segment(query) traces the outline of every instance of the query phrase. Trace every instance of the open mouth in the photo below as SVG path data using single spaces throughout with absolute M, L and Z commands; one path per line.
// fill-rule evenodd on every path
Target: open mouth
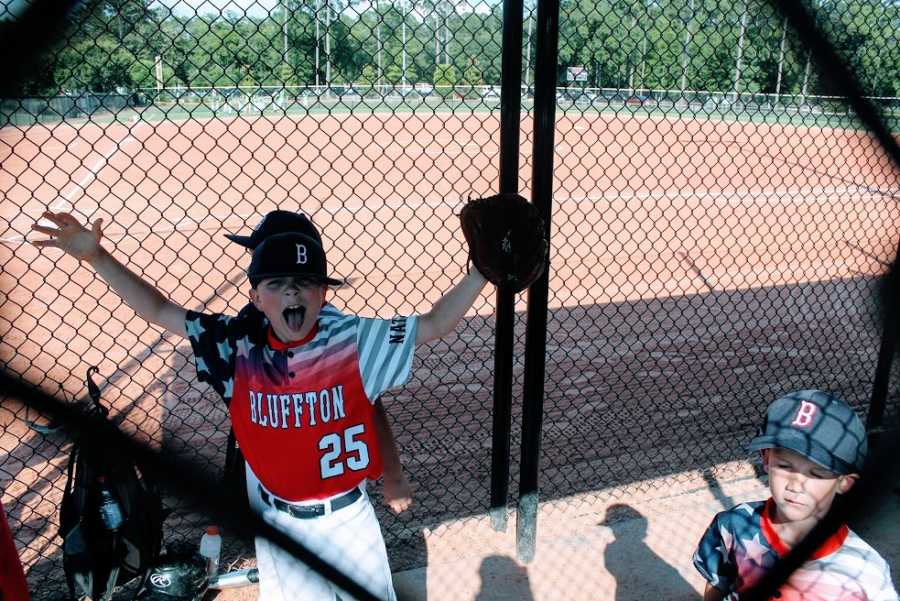
M 283 317 L 286 324 L 291 331 L 299 332 L 303 325 L 306 311 L 305 307 L 298 305 L 287 306 L 283 311 Z

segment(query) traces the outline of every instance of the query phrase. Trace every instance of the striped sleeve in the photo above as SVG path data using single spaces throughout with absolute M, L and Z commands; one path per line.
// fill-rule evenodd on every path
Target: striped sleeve
M 365 391 L 369 399 L 374 400 L 385 391 L 406 383 L 410 376 L 412 361 L 415 349 L 417 318 L 413 317 L 396 317 L 390 320 L 359 318 L 357 334 L 357 342 L 360 372 Z

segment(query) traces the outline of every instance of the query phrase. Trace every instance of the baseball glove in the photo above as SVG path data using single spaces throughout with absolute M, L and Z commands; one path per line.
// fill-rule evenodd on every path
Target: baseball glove
M 518 194 L 505 193 L 483 198 L 469 200 L 460 212 L 461 226 L 469 248 L 469 258 L 481 274 L 496 286 L 518 292 L 530 286 L 544 271 L 548 255 L 548 244 L 545 233 L 544 222 L 535 206 Z

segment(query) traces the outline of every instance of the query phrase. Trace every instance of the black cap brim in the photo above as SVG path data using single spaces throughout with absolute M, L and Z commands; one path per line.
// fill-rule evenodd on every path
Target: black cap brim
M 245 236 L 229 234 L 225 234 L 225 237 L 231 241 L 236 243 L 247 248 L 253 248 L 252 242 L 250 236 Z
M 345 281 L 327 277 L 323 278 L 312 275 L 298 274 L 295 272 L 274 272 L 272 273 L 264 273 L 254 276 L 251 280 L 251 282 L 255 282 L 254 285 L 265 279 L 281 277 L 296 277 L 313 280 L 316 280 L 326 285 L 339 287 L 345 285 Z

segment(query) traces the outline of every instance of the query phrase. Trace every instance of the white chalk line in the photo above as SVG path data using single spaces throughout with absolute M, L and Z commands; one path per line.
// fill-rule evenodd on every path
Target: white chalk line
M 630 192 L 626 193 L 610 192 L 594 195 L 570 196 L 556 196 L 553 200 L 554 204 L 567 203 L 590 203 L 637 200 L 643 202 L 664 199 L 679 199 L 724 200 L 730 203 L 745 203 L 750 200 L 787 200 L 807 203 L 840 200 L 849 200 L 840 195 L 855 194 L 853 200 L 883 200 L 884 191 L 873 193 L 869 186 L 855 186 L 784 189 L 767 189 L 743 191 L 691 191 L 655 192 Z M 110 240 L 118 240 L 129 234 L 136 237 L 152 233 L 161 234 L 202 230 L 219 230 L 228 222 L 239 219 L 243 221 L 256 216 L 256 213 L 228 213 L 224 214 L 212 214 L 199 220 L 188 217 L 183 218 L 171 226 L 105 234 Z M 336 207 L 321 206 L 320 210 L 334 217 L 343 214 L 354 214 L 363 209 L 373 210 L 384 209 L 406 209 L 435 208 L 460 205 L 465 201 L 462 197 L 456 201 L 450 201 L 446 196 L 436 196 L 413 202 L 403 200 L 387 201 L 376 208 L 365 202 L 346 203 Z M 0 237 L 0 243 L 24 243 L 24 236 Z
M 71 151 L 77 141 L 77 139 L 73 141 L 71 146 L 64 143 L 42 144 L 38 147 L 39 154 L 43 154 L 48 156 L 52 154 L 62 154 L 67 151 L 71 153 Z
M 680 191 L 669 193 L 609 193 L 597 196 L 563 197 L 554 197 L 554 203 L 567 202 L 581 203 L 586 202 L 639 199 L 639 200 L 654 200 L 662 198 L 727 198 L 738 195 L 744 200 L 748 197 L 768 199 L 788 195 L 803 195 L 816 194 L 816 199 L 831 199 L 832 195 L 856 191 L 856 187 L 837 188 L 750 191 L 745 193 L 724 192 Z M 348 203 L 335 208 L 323 206 L 319 209 L 334 217 L 343 214 L 354 214 L 363 209 L 376 210 L 385 208 L 394 210 L 405 209 L 435 208 L 462 205 L 465 199 L 461 198 L 457 201 L 449 201 L 444 195 L 411 202 L 402 200 L 388 201 L 374 208 L 368 202 Z M 224 215 L 213 214 L 198 221 L 190 218 L 183 219 L 170 229 L 152 229 L 154 233 L 169 233 L 177 231 L 189 231 L 199 229 L 218 229 L 228 220 L 237 217 L 245 219 L 256 214 L 238 215 L 232 213 Z M 204 223 L 211 220 L 215 222 L 212 226 L 204 226 Z
M 692 191 L 652 192 L 606 193 L 576 197 L 554 197 L 554 202 L 591 202 L 625 200 L 698 199 L 724 200 L 734 204 L 743 204 L 750 200 L 785 200 L 795 203 L 810 203 L 826 201 L 845 201 L 849 199 L 840 195 L 854 194 L 854 200 L 882 199 L 888 192 L 859 185 L 840 187 L 825 187 L 782 189 L 768 189 L 737 191 L 728 190 L 716 191 Z
M 84 192 L 85 186 L 94 180 L 116 152 L 127 146 L 129 142 L 136 141 L 130 134 L 120 142 L 116 143 L 105 153 L 90 166 L 85 174 L 66 191 L 60 194 L 62 200 L 54 202 L 49 208 L 53 211 L 58 211 L 63 208 L 68 204 L 74 209 L 74 204 L 71 199 L 72 195 L 79 191 Z
M 845 187 L 827 187 L 815 188 L 754 190 L 737 192 L 733 191 L 689 191 L 624 193 L 608 192 L 596 195 L 572 196 L 556 196 L 553 203 L 589 203 L 637 200 L 641 201 L 684 198 L 689 199 L 723 199 L 740 203 L 750 200 L 791 198 L 802 195 L 802 202 L 820 202 L 824 200 L 833 200 L 835 195 L 864 192 L 854 200 L 880 198 L 880 194 L 871 194 L 864 186 L 849 186 Z M 136 236 L 152 233 L 167 233 L 203 230 L 221 229 L 226 222 L 237 219 L 244 220 L 256 216 L 256 213 L 240 214 L 229 213 L 225 214 L 212 214 L 199 220 L 188 217 L 183 218 L 171 226 L 112 234 L 108 234 L 109 239 L 119 239 L 129 234 Z M 402 200 L 388 201 L 374 209 L 370 203 L 360 202 L 343 204 L 338 207 L 321 206 L 321 210 L 334 217 L 341 214 L 354 214 L 363 209 L 375 210 L 384 208 L 391 209 L 410 209 L 414 210 L 425 207 L 432 208 L 461 205 L 464 199 L 452 202 L 442 195 L 412 202 Z M 14 243 L 24 241 L 21 235 L 4 238 L 0 238 L 0 242 Z
M 132 136 L 131 132 L 139 127 L 139 124 L 133 127 L 129 127 L 129 133 L 121 141 L 117 142 L 88 168 L 87 172 L 76 182 L 70 182 L 68 190 L 60 193 L 60 198 L 49 205 L 48 210 L 54 212 L 58 212 L 68 208 L 73 212 L 80 212 L 86 217 L 90 216 L 86 213 L 78 211 L 75 203 L 71 198 L 75 192 L 81 191 L 83 194 L 87 185 L 94 180 L 109 162 L 115 153 L 123 149 L 131 142 L 137 142 L 136 138 Z M 25 241 L 24 235 L 5 237 L 0 237 L 0 242 L 21 243 Z M 37 223 L 46 227 L 55 227 L 53 223 L 46 219 L 41 218 Z
M 64 208 L 68 203 L 74 211 L 76 208 L 71 198 L 74 193 L 79 191 L 84 192 L 86 186 L 95 179 L 106 165 L 108 165 L 113 155 L 117 152 L 124 149 L 130 142 L 135 142 L 138 140 L 131 134 L 141 127 L 141 123 L 128 125 L 128 134 L 120 141 L 114 142 L 110 149 L 105 153 L 89 168 L 87 172 L 78 182 L 70 183 L 70 187 L 68 191 L 60 194 L 62 200 L 53 203 L 49 208 L 53 211 L 58 211 Z
M 483 150 L 490 147 L 497 148 L 489 154 L 496 154 L 499 150 L 499 146 L 492 140 L 481 142 L 470 140 L 464 143 L 456 138 L 452 137 L 438 137 L 427 140 L 419 140 L 415 138 L 394 138 L 393 143 L 383 149 L 386 150 L 391 146 L 398 145 L 403 147 L 404 153 L 413 150 L 421 150 L 421 154 L 432 156 L 444 154 L 451 156 L 455 156 L 459 154 L 465 154 L 465 150 L 474 149 Z M 435 149 L 430 147 L 440 144 L 441 148 Z M 454 145 L 458 147 L 451 150 L 447 148 Z

